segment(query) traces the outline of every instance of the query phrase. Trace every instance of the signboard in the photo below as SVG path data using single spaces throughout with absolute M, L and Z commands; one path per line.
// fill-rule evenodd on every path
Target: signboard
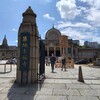
M 20 44 L 20 70 L 23 71 L 29 71 L 30 61 L 30 33 L 26 32 L 27 33 L 21 33 L 20 37 L 21 35 Z
M 67 48 L 68 46 L 68 40 L 67 36 L 64 36 L 64 35 L 60 37 L 60 46 L 63 48 Z

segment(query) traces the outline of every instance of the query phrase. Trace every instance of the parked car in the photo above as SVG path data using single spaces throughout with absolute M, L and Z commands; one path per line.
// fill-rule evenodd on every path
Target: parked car
M 80 60 L 75 62 L 75 64 L 88 64 L 90 62 L 86 59 L 82 59 Z

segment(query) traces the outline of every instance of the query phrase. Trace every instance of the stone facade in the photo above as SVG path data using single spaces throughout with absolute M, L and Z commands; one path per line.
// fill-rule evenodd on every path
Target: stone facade
M 96 60 L 96 58 L 100 58 L 100 49 L 99 48 L 95 49 L 97 48 L 79 48 L 78 55 L 78 59 L 85 59 L 83 58 L 88 59 L 89 59 L 93 61 L 94 60 Z
M 7 40 L 5 35 L 1 45 L 0 46 L 0 60 L 6 60 L 10 59 L 17 58 L 17 47 L 15 46 L 9 46 Z

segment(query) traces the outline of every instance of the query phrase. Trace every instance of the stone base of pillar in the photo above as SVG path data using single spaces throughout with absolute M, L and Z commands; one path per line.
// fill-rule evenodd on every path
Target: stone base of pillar
M 17 70 L 17 74 L 16 83 L 21 84 L 32 84 L 38 80 L 37 73 L 36 75 L 36 70 L 34 71 L 35 70 L 31 71 L 28 71 L 28 73 L 24 71 L 24 72 L 19 71 L 21 70 Z

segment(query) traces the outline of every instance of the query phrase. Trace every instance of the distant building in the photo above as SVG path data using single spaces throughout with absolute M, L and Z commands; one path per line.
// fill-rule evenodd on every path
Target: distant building
M 88 47 L 89 46 L 89 42 L 87 41 L 85 41 L 84 44 L 84 46 Z
M 91 42 L 85 41 L 84 44 L 84 46 L 92 48 L 99 48 L 99 46 L 98 42 Z
M 79 40 L 72 40 L 74 44 L 80 45 L 80 44 Z
M 13 58 L 17 58 L 17 47 L 15 46 L 9 46 L 7 42 L 6 36 L 5 35 L 1 45 L 0 46 L 0 60 L 10 59 Z
M 98 48 L 98 43 L 96 42 L 89 42 L 89 47 L 94 48 Z
M 96 58 L 100 58 L 100 49 L 98 48 L 79 48 L 78 58 L 81 59 L 87 59 L 96 60 Z

